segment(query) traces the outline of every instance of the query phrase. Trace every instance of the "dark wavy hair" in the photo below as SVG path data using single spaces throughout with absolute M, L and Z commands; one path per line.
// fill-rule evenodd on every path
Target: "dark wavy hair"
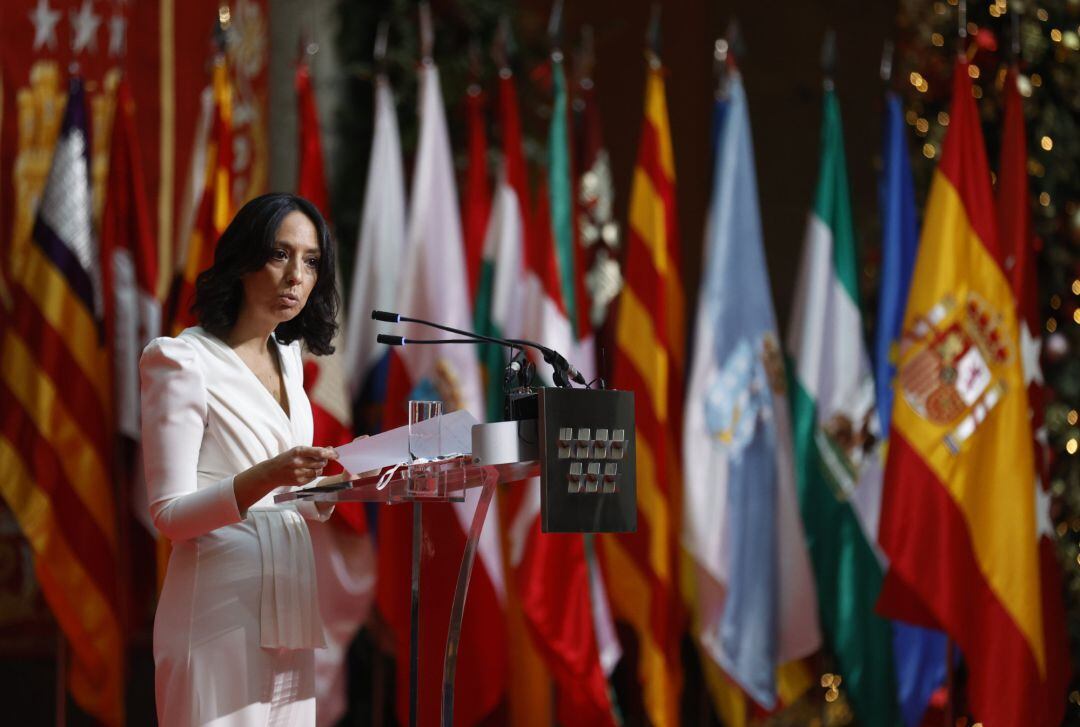
M 335 245 L 325 221 L 315 206 L 304 198 L 289 193 L 268 193 L 252 199 L 240 209 L 221 236 L 215 249 L 213 265 L 198 276 L 191 310 L 203 328 L 221 338 L 226 336 L 237 320 L 243 298 L 242 275 L 261 269 L 269 259 L 278 229 L 286 216 L 295 210 L 303 213 L 315 226 L 320 249 L 318 276 L 305 306 L 297 316 L 276 326 L 275 335 L 285 345 L 301 338 L 308 350 L 317 355 L 326 355 L 334 352 L 332 341 L 337 329 L 336 318 L 340 303 L 336 280 Z

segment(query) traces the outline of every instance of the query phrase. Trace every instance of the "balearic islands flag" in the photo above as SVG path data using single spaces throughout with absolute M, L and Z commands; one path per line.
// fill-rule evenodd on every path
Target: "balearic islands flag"
M 992 726 L 1049 725 L 1042 712 L 1048 666 L 1043 620 L 1035 497 L 1035 466 L 1015 302 L 1003 265 L 1005 256 L 997 235 L 987 162 L 966 60 L 961 56 L 955 65 L 950 123 L 928 198 L 919 250 L 905 313 L 890 437 L 880 538 L 891 565 L 878 606 L 886 615 L 945 630 L 958 644 L 967 664 L 969 705 L 974 717 Z
M 113 482 L 113 431 L 110 420 L 112 378 L 103 341 L 100 251 L 92 231 L 87 116 L 82 81 L 72 78 L 60 133 L 30 239 L 11 283 L 14 306 L 0 342 L 0 492 L 33 550 L 35 576 L 71 650 L 67 687 L 78 704 L 103 725 L 117 726 L 123 724 L 124 645 L 118 611 L 117 538 Z
M 658 727 L 678 725 L 682 678 L 680 648 L 682 617 L 678 595 L 676 534 L 680 521 L 681 467 L 679 462 L 685 340 L 685 308 L 675 206 L 675 172 L 661 63 L 653 56 L 647 73 L 644 120 L 630 199 L 630 219 L 626 256 L 626 283 L 620 296 L 616 328 L 617 354 L 613 379 L 614 388 L 635 391 L 638 511 L 636 533 L 604 536 L 599 538 L 614 614 L 632 625 L 639 641 L 638 675 L 649 720 Z
M 863 339 L 858 293 L 858 269 L 849 195 L 839 103 L 828 81 L 823 104 L 821 161 L 814 206 L 810 216 L 792 312 L 788 343 L 796 464 L 800 504 L 816 580 L 820 614 L 826 641 L 836 656 L 844 688 L 851 697 L 856 714 L 862 723 L 885 726 L 895 724 L 898 718 L 891 651 L 891 631 L 889 623 L 873 612 L 881 586 L 882 569 L 873 545 L 873 513 L 881 494 L 879 453 L 870 448 L 879 431 L 874 403 L 874 383 Z
M 732 69 L 717 144 L 713 188 L 705 241 L 704 270 L 698 308 L 684 420 L 683 457 L 690 465 L 684 475 L 683 546 L 694 562 L 692 608 L 696 638 L 705 656 L 726 671 L 758 704 L 769 710 L 777 705 L 776 671 L 780 665 L 810 655 L 820 647 L 815 590 L 799 512 L 793 468 L 790 423 L 784 367 L 764 255 L 749 116 L 740 74 Z
M 438 70 L 429 59 L 420 68 L 419 101 L 420 128 L 408 224 L 408 242 L 395 308 L 404 314 L 467 329 L 471 321 L 458 200 Z M 507 681 L 503 567 L 498 541 L 498 513 L 491 509 L 480 540 L 462 627 L 453 716 L 455 724 L 472 725 L 489 715 L 503 698 Z M 423 510 L 425 538 L 438 545 L 422 567 L 426 605 L 421 610 L 419 725 L 438 724 L 443 661 L 451 601 L 467 530 L 479 498 L 479 487 L 468 492 L 465 502 L 431 504 Z M 445 412 L 464 408 L 481 419 L 484 409 L 477 358 L 472 346 L 417 346 L 395 349 L 391 356 L 387 395 L 386 427 L 406 425 L 408 400 L 441 398 Z M 380 509 L 377 601 L 382 615 L 393 630 L 398 651 L 397 714 L 402 724 L 408 720 L 409 674 L 409 576 L 411 504 Z M 428 338 L 423 328 L 412 325 L 400 329 L 406 337 Z

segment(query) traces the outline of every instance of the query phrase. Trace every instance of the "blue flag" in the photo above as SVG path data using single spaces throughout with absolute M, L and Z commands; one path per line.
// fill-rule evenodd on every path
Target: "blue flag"
M 745 95 L 738 72 L 731 73 L 726 104 L 716 109 L 719 131 L 715 152 L 714 181 L 704 250 L 704 271 L 696 316 L 694 349 L 685 411 L 684 454 L 686 460 L 683 545 L 694 559 L 696 581 L 695 634 L 706 656 L 723 668 L 757 703 L 769 709 L 776 705 L 776 669 L 781 663 L 807 655 L 820 645 L 815 592 L 796 502 L 783 362 L 764 254 L 751 135 Z
M 893 400 L 893 383 L 896 372 L 895 348 L 901 335 L 904 312 L 917 251 L 918 235 L 912 175 L 908 154 L 902 105 L 896 94 L 890 92 L 887 97 L 880 201 L 882 225 L 882 267 L 876 333 L 874 344 L 877 403 L 883 432 L 888 432 Z M 945 637 L 943 633 L 894 621 L 893 626 L 894 663 L 899 702 L 905 726 L 914 727 L 920 723 L 932 693 L 944 682 L 946 675 Z

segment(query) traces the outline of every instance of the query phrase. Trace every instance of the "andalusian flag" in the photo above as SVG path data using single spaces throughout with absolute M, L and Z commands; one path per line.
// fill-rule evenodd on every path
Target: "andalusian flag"
M 814 207 L 810 216 L 789 330 L 788 351 L 792 359 L 790 395 L 793 407 L 795 463 L 801 509 L 816 579 L 820 613 L 826 642 L 836 656 L 843 683 L 861 723 L 889 726 L 898 722 L 892 660 L 890 624 L 873 612 L 882 582 L 882 567 L 873 546 L 874 516 L 880 496 L 881 466 L 872 444 L 879 431 L 870 362 L 863 340 L 858 294 L 858 269 L 847 179 L 839 102 L 830 84 L 824 95 L 821 159 Z
M 73 78 L 53 159 L 29 241 L 10 284 L 14 305 L 0 343 L 0 492 L 33 551 L 36 578 L 67 642 L 70 656 L 67 685 L 78 705 L 106 726 L 123 724 L 124 646 L 118 610 L 117 539 L 113 468 L 112 386 L 102 323 L 103 307 L 98 239 L 93 235 L 87 112 L 81 79 Z
M 898 362 L 898 378 L 892 419 L 880 538 L 891 565 L 879 607 L 890 616 L 945 630 L 959 644 L 968 668 L 968 703 L 973 716 L 988 725 L 1047 725 L 1044 684 L 1048 675 L 1048 649 L 1044 634 L 1035 498 L 1035 466 L 1015 300 L 1005 270 L 1005 250 L 998 240 L 988 167 L 966 59 L 961 56 L 955 65 L 949 129 L 928 198 L 918 257 L 908 298 Z
M 603 536 L 600 541 L 614 614 L 632 625 L 638 638 L 638 675 L 649 720 L 658 727 L 678 725 L 682 677 L 680 647 L 683 622 L 678 599 L 676 535 L 680 521 L 681 468 L 679 461 L 685 340 L 685 309 L 675 205 L 675 174 L 662 70 L 659 60 L 652 56 L 645 89 L 645 117 L 631 192 L 625 274 L 627 280 L 620 297 L 616 331 L 617 351 L 613 381 L 614 388 L 635 391 L 638 507 L 636 534 Z
M 190 310 L 194 297 L 195 284 L 198 274 L 212 265 L 216 243 L 233 216 L 232 193 L 232 99 L 233 95 L 226 58 L 220 54 L 215 58 L 212 74 L 213 112 L 205 159 L 204 182 L 190 239 L 186 241 L 185 256 L 178 270 L 171 290 L 167 315 L 167 332 L 176 335 L 185 328 L 195 325 L 196 321 Z

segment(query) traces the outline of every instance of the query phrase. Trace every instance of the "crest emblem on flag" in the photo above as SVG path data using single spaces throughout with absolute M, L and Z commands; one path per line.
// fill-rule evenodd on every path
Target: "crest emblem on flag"
M 1005 393 L 1005 383 L 995 372 L 1010 362 L 1011 352 L 1000 329 L 1002 316 L 975 293 L 969 293 L 961 307 L 951 295 L 945 296 L 927 315 L 918 317 L 905 332 L 901 348 L 900 385 L 908 405 L 922 417 L 938 425 L 954 425 L 944 440 L 954 455 Z

